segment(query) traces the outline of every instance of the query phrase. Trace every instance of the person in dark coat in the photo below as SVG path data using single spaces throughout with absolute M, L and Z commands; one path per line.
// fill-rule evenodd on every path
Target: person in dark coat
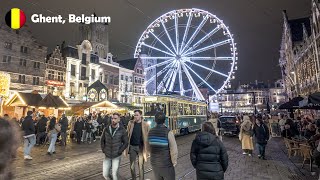
M 67 134 L 68 124 L 68 120 L 66 116 L 65 115 L 64 113 L 59 121 L 60 126 L 61 124 L 61 129 L 60 133 L 61 137 L 61 145 L 64 146 L 66 145 Z
M 46 128 L 48 119 L 43 115 L 45 114 L 41 114 L 41 116 L 38 122 L 36 128 L 37 126 L 37 143 L 38 145 L 43 143 L 45 139 L 46 135 Z
M 286 123 L 284 127 L 284 129 L 281 133 L 281 136 L 288 139 L 292 139 L 293 136 L 294 138 L 294 136 L 290 128 L 290 125 Z
M 269 139 L 269 131 L 268 127 L 264 124 L 261 118 L 257 118 L 255 124 L 253 128 L 253 135 L 254 135 L 256 139 L 256 143 L 258 147 L 259 151 L 259 153 L 258 157 L 264 160 L 266 160 L 265 155 L 265 150 L 267 143 Z
M 77 143 L 79 144 L 81 143 L 82 131 L 84 128 L 84 122 L 82 118 L 83 117 L 78 117 L 76 123 L 75 121 L 74 130 L 76 133 Z
M 120 120 L 120 116 L 117 112 L 112 115 L 112 121 L 111 125 L 106 127 L 103 132 L 101 138 L 101 147 L 102 151 L 105 155 L 105 159 L 103 161 L 103 175 L 105 179 L 108 179 L 109 177 L 111 165 L 112 163 L 112 179 L 114 180 L 118 180 L 118 171 L 120 163 L 122 152 L 127 148 L 128 144 L 128 135 L 126 129 L 122 126 L 119 125 Z
M 228 167 L 228 155 L 225 147 L 216 134 L 215 130 L 211 122 L 205 122 L 202 126 L 202 131 L 196 135 L 196 137 L 193 141 L 190 154 L 190 158 L 193 166 L 196 170 L 197 178 L 199 180 L 224 180 L 224 174 Z
M 24 159 L 27 160 L 32 160 L 32 158 L 30 155 L 31 150 L 36 143 L 35 128 L 34 123 L 32 117 L 33 112 L 32 111 L 28 111 L 27 114 L 26 118 L 25 116 L 23 123 L 22 121 L 22 126 L 21 126 L 24 133 Z

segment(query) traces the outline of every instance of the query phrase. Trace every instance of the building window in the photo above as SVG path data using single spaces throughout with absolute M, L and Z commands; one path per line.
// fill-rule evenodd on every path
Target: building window
M 24 46 L 21 46 L 20 51 L 20 52 L 24 53 L 28 53 L 28 48 Z
M 54 71 L 49 70 L 48 73 L 48 79 L 50 80 L 54 80 Z
M 108 74 L 105 74 L 104 84 L 105 83 L 109 84 L 108 83 L 109 78 L 108 80 L 109 77 Z
M 3 58 L 3 63 L 10 63 L 11 61 L 11 56 L 8 56 L 4 55 Z
M 25 75 L 19 75 L 18 83 L 26 84 L 25 83 Z
M 121 80 L 124 80 L 124 75 L 121 75 Z
M 76 67 L 75 65 L 71 65 L 71 75 L 74 76 L 76 75 L 75 71 Z
M 81 67 L 81 80 L 87 80 L 86 74 L 87 75 L 86 71 L 86 67 Z
M 138 82 L 137 77 L 133 78 L 136 80 L 133 82 L 137 83 Z
M 129 76 L 129 82 L 132 82 L 132 76 Z
M 39 77 L 33 77 L 33 85 L 39 85 Z
M 114 84 L 113 80 L 115 78 L 113 77 L 115 76 L 111 75 L 109 77 L 109 84 Z
M 8 42 L 5 42 L 4 45 L 5 48 L 8 49 L 12 50 L 12 43 Z
M 139 84 L 141 84 L 141 78 L 139 78 L 138 81 Z
M 58 72 L 58 81 L 59 81 L 63 82 L 64 80 L 63 76 L 63 72 Z
M 26 67 L 26 60 L 24 59 L 20 59 L 19 65 L 22 66 Z
M 142 79 L 142 84 L 144 84 L 144 79 Z
M 40 69 L 40 62 L 34 62 L 34 68 L 36 69 Z
M 95 70 L 93 68 L 91 71 L 91 79 L 94 80 L 95 80 Z

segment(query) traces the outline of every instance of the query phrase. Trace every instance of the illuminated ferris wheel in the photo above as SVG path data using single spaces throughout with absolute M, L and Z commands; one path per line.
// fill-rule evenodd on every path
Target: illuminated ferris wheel
M 234 79 L 234 72 L 237 68 L 237 58 L 236 45 L 228 27 L 216 16 L 204 10 L 194 9 L 183 9 L 171 11 L 163 15 L 152 22 L 142 34 L 137 44 L 134 55 L 135 59 L 139 57 L 143 60 L 153 60 L 155 63 L 145 68 L 145 73 L 149 74 L 146 80 L 147 89 L 153 83 L 154 89 L 147 94 L 156 94 L 167 91 L 172 92 L 178 92 L 182 95 L 191 96 L 197 99 L 201 100 L 205 99 L 202 94 L 200 89 L 204 86 L 216 94 L 225 88 L 230 87 L 230 79 Z

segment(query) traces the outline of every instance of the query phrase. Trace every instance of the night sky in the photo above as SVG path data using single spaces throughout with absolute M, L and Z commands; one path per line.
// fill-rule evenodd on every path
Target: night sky
M 238 69 L 235 80 L 233 80 L 233 84 L 253 82 L 254 80 L 267 81 L 273 82 L 277 79 L 281 78 L 280 70 L 278 63 L 283 21 L 282 16 L 282 10 L 286 9 L 290 20 L 291 19 L 309 16 L 311 9 L 311 0 L 89 0 L 1 0 L 0 17 L 2 22 L 7 11 L 14 7 L 24 10 L 27 16 L 27 22 L 34 36 L 42 43 L 52 49 L 64 40 L 73 45 L 78 37 L 77 33 L 78 25 L 74 24 L 36 24 L 30 23 L 30 16 L 35 13 L 50 16 L 55 16 L 51 12 L 67 17 L 69 13 L 80 15 L 81 14 L 91 15 L 94 11 L 99 16 L 110 16 L 112 21 L 110 25 L 109 38 L 110 36 L 110 51 L 120 59 L 132 58 L 135 46 L 138 39 L 147 26 L 155 19 L 167 12 L 175 9 L 188 8 L 199 8 L 210 12 L 216 15 L 224 21 L 234 35 L 237 45 L 239 54 Z

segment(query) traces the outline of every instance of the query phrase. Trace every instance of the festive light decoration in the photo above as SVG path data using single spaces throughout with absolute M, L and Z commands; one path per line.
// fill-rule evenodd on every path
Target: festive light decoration
M 140 58 L 143 60 L 157 60 L 158 63 L 145 68 L 146 71 L 155 70 L 155 74 L 146 80 L 146 86 L 155 85 L 151 82 L 157 80 L 161 76 L 162 79 L 156 83 L 156 89 L 153 94 L 166 91 L 176 91 L 183 95 L 188 94 L 193 96 L 197 99 L 201 100 L 205 99 L 200 90 L 199 87 L 204 84 L 217 94 L 225 88 L 230 88 L 230 79 L 234 79 L 235 77 L 233 72 L 237 69 L 236 65 L 238 60 L 236 43 L 234 41 L 233 36 L 228 28 L 221 19 L 209 12 L 199 9 L 194 8 L 190 9 L 182 9 L 171 11 L 161 16 L 152 22 L 141 35 L 137 44 L 134 54 L 134 58 Z M 208 81 L 210 77 L 214 77 L 213 80 Z M 139 56 L 143 54 L 147 54 L 147 56 Z M 217 65 L 221 63 L 223 67 Z M 178 83 L 178 88 L 175 87 Z
M 8 73 L 0 72 L 0 98 L 1 96 L 3 97 L 7 97 L 9 96 L 10 80 L 10 75 Z

